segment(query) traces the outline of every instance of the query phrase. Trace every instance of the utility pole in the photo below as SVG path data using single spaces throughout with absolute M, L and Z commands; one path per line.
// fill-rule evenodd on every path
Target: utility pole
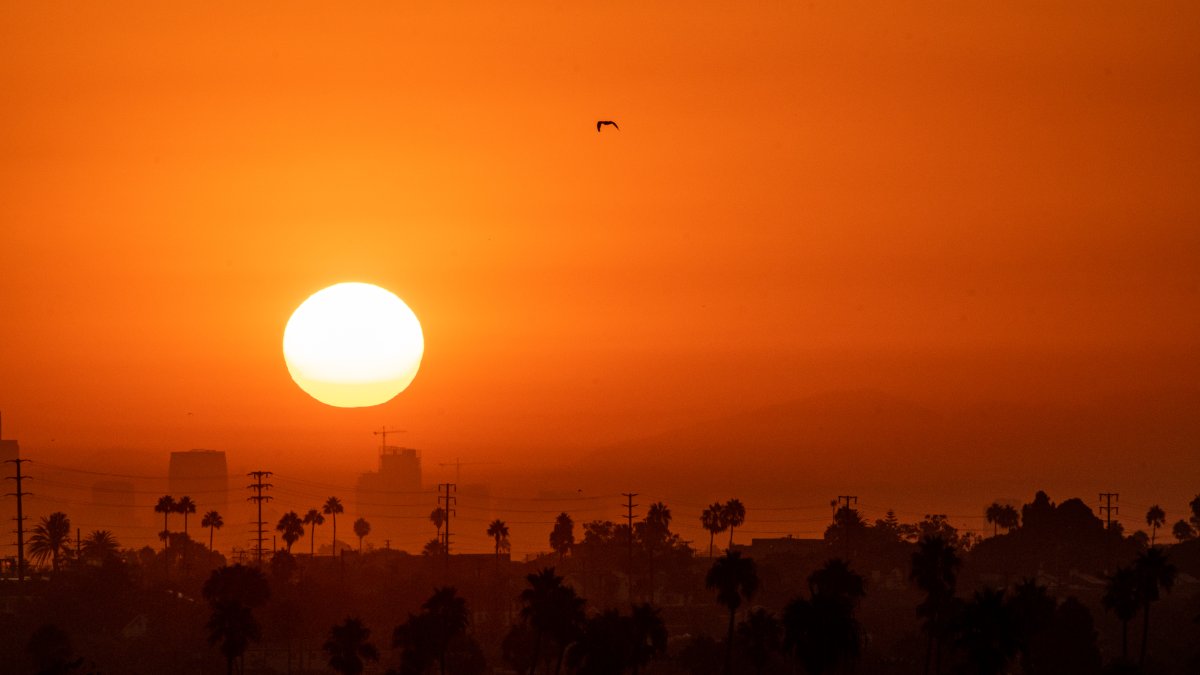
M 1119 493 L 1111 492 L 1106 492 L 1099 495 L 1100 501 L 1106 502 L 1099 507 L 1099 510 L 1105 512 L 1106 529 L 1111 528 L 1112 516 L 1115 513 L 1119 513 L 1119 506 L 1112 506 L 1114 500 L 1119 502 Z
M 851 503 L 852 501 L 856 507 L 857 503 L 857 496 L 853 495 L 838 495 L 835 503 L 839 506 L 835 510 L 835 512 L 844 506 L 844 508 L 849 509 L 851 508 Z
M 256 492 L 246 500 L 255 502 L 257 507 L 256 530 L 255 546 L 256 562 L 261 567 L 265 537 L 263 535 L 264 522 L 262 518 L 262 506 L 263 502 L 272 500 L 271 496 L 262 494 L 264 490 L 270 489 L 273 485 L 264 481 L 274 473 L 267 471 L 253 471 L 246 474 L 255 481 L 247 488 Z
M 446 571 L 449 567 L 451 534 L 450 530 L 451 516 L 456 514 L 455 508 L 457 483 L 438 483 L 438 505 L 443 509 L 445 521 L 443 533 L 444 563 Z
M 626 508 L 627 512 L 625 517 L 628 525 L 628 573 L 629 595 L 631 602 L 633 595 L 633 581 L 634 577 L 633 566 L 633 541 L 634 537 L 633 526 L 634 515 L 632 510 L 638 505 L 633 503 L 633 498 L 639 495 L 636 493 L 622 493 L 622 496 L 626 497 L 626 503 L 622 505 Z
M 6 463 L 11 463 L 15 465 L 15 476 L 5 478 L 8 480 L 15 480 L 16 488 L 16 493 L 7 493 L 7 496 L 17 496 L 17 502 L 16 532 L 18 545 L 18 583 L 23 582 L 25 566 L 24 545 L 24 522 L 26 518 L 23 514 L 23 497 L 33 495 L 22 491 L 22 480 L 30 477 L 21 475 L 21 465 L 32 460 L 19 459 L 5 460 Z

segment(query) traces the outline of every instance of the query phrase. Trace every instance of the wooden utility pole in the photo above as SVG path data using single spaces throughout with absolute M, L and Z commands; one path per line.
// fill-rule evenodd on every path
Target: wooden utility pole
M 15 519 L 17 524 L 16 530 L 18 546 L 18 583 L 23 582 L 25 566 L 24 545 L 24 522 L 26 518 L 23 514 L 23 497 L 33 495 L 22 491 L 22 480 L 30 478 L 21 474 L 21 465 L 32 460 L 18 459 L 5 460 L 6 463 L 11 463 L 15 465 L 15 476 L 6 477 L 6 480 L 15 480 L 16 488 L 16 493 L 7 493 L 7 496 L 17 496 L 17 515 Z
M 622 496 L 626 497 L 626 503 L 622 505 L 626 508 L 627 512 L 625 517 L 628 525 L 628 575 L 629 597 L 632 602 L 633 595 L 633 581 L 634 577 L 633 556 L 633 542 L 634 538 L 633 523 L 634 518 L 633 509 L 638 505 L 633 503 L 633 498 L 639 495 L 636 493 L 622 493 Z
M 1113 501 L 1119 501 L 1119 493 L 1110 492 L 1100 493 L 1100 501 L 1106 502 L 1099 507 L 1100 511 L 1105 512 L 1106 529 L 1111 528 L 1112 520 L 1113 513 L 1119 513 L 1119 506 L 1113 506 Z

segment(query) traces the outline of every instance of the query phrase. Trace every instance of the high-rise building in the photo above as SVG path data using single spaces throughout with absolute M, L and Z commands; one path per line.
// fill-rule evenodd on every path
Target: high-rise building
M 213 509 L 226 513 L 229 501 L 229 480 L 225 453 L 223 451 L 196 449 L 188 451 L 171 452 L 168 476 L 168 487 L 170 495 L 177 499 L 184 496 L 188 496 L 196 503 L 199 514 Z
M 422 532 L 431 529 L 432 525 L 423 528 L 420 519 L 434 509 L 437 501 L 431 491 L 427 498 L 422 492 L 421 456 L 417 449 L 387 446 L 380 451 L 378 470 L 361 474 L 356 485 L 356 507 L 358 515 L 372 524 L 371 539 L 381 546 L 390 538 L 393 548 L 418 546 L 418 539 L 414 532 L 420 527 Z M 345 540 L 351 541 L 353 534 Z

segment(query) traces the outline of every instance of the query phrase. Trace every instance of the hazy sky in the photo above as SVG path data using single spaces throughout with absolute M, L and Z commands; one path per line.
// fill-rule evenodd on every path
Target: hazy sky
M 235 467 L 268 460 L 352 473 L 373 463 L 373 427 L 397 425 L 432 463 L 458 456 L 497 460 L 514 472 L 549 456 L 568 462 L 592 448 L 835 389 L 875 389 L 936 408 L 992 399 L 1041 404 L 1083 404 L 1115 392 L 1197 387 L 1200 357 L 1200 4 L 1089 2 L 1049 3 L 569 3 L 551 4 L 361 3 L 345 8 L 292 2 L 255 10 L 242 3 L 7 3 L 0 12 L 0 400 L 5 432 L 31 453 L 93 463 L 102 449 L 120 447 L 165 466 L 166 449 L 226 448 Z M 282 330 L 292 310 L 314 291 L 347 279 L 380 284 L 404 298 L 424 323 L 427 356 L 411 389 L 383 407 L 346 411 L 320 405 L 291 383 L 281 355 Z M 1083 462 L 1090 447 L 1067 443 L 1057 451 Z M 616 119 L 622 130 L 595 132 L 596 119 Z

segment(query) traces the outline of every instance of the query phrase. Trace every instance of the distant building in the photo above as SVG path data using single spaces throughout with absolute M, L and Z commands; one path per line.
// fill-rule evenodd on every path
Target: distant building
M 168 476 L 168 487 L 170 495 L 177 499 L 188 495 L 196 503 L 199 514 L 214 509 L 226 513 L 228 506 L 229 484 L 226 457 L 223 451 L 197 449 L 189 451 L 171 452 Z
M 7 477 L 15 475 L 15 465 L 3 462 L 20 458 L 19 446 L 17 440 L 3 440 L 0 435 L 0 476 Z M 16 500 L 7 498 L 0 501 L 0 522 L 4 523 L 6 533 L 9 529 L 8 525 L 16 519 Z M 6 535 L 0 538 L 3 546 L 0 546 L 0 557 L 13 556 L 12 566 L 15 570 L 16 540 L 15 535 Z M 12 481 L 0 478 L 0 482 L 10 489 L 2 491 L 4 492 L 13 491 L 14 485 Z
M 407 548 L 419 552 L 422 541 L 416 531 L 433 536 L 433 525 L 427 521 L 422 522 L 436 506 L 436 497 L 422 494 L 422 474 L 420 453 L 417 449 L 387 446 L 380 450 L 378 470 L 361 474 L 356 485 L 356 506 L 358 515 L 372 524 L 371 538 L 383 546 L 386 540 L 391 539 L 393 548 Z M 343 537 L 340 530 L 339 538 L 349 542 L 354 539 L 352 532 L 347 526 L 348 536 Z

